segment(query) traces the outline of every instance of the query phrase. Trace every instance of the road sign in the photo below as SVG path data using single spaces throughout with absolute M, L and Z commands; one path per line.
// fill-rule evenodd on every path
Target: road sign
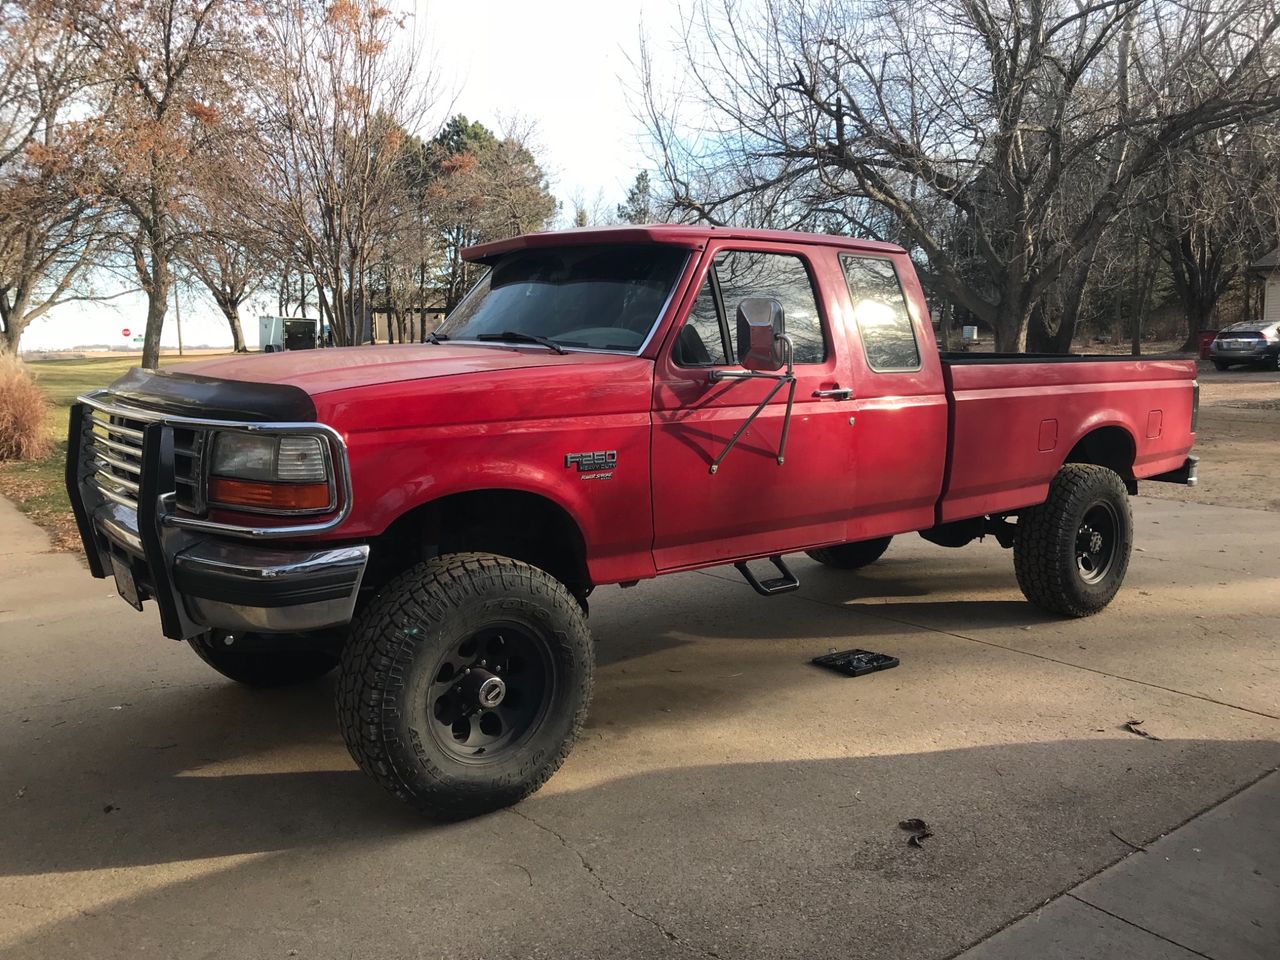
M 121 332 L 121 336 L 125 338 L 129 338 L 131 334 L 131 330 L 126 327 Z

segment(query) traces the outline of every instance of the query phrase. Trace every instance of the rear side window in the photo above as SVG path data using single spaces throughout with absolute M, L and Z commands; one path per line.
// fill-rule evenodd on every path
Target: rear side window
M 841 255 L 841 261 L 853 306 L 853 317 L 857 325 L 869 366 L 876 372 L 914 370 L 920 368 L 920 357 L 913 326 L 902 289 L 892 263 L 886 259 Z
M 732 339 L 738 305 L 747 298 L 767 298 L 777 300 L 783 308 L 785 328 L 794 345 L 794 363 L 799 364 L 821 363 L 827 358 L 827 348 L 812 281 L 803 260 L 795 255 L 741 251 L 725 251 L 716 256 L 707 281 L 676 343 L 674 360 L 682 366 L 725 365 L 737 354 Z M 719 297 L 714 296 L 718 285 Z

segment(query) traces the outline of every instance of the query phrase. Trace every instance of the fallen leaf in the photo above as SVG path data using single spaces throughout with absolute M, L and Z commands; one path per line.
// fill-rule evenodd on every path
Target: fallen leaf
M 926 822 L 918 818 L 910 818 L 899 821 L 899 828 L 911 832 L 912 836 L 908 838 L 908 845 L 918 848 L 923 846 L 922 841 L 933 835 Z
M 103 814 L 109 814 L 118 809 L 115 805 L 108 803 L 103 808 Z
M 1142 728 L 1143 720 L 1138 720 L 1130 719 L 1123 724 L 1124 729 L 1141 737 L 1158 741 L 1162 739 Z

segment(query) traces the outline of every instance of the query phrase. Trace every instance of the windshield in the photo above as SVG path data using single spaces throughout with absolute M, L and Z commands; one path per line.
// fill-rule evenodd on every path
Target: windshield
M 437 333 L 452 340 L 489 339 L 508 334 L 547 338 L 560 346 L 605 350 L 638 351 L 646 340 L 684 267 L 688 251 L 675 247 L 651 244 L 640 246 L 583 246 L 513 252 L 499 259 L 441 325 Z

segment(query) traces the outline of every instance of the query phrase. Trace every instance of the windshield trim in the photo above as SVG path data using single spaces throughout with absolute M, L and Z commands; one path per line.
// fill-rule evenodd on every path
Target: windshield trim
M 541 353 L 548 356 L 557 356 L 554 352 L 534 342 L 487 340 L 478 340 L 467 338 L 449 338 L 441 343 L 451 345 L 462 344 L 489 347 L 508 348 L 536 348 Z M 637 356 L 643 349 L 636 351 L 621 349 L 616 349 L 574 346 L 559 344 L 565 353 L 598 353 L 625 356 Z
M 570 352 L 598 353 L 627 356 L 640 356 L 648 349 L 667 315 L 677 294 L 682 288 L 694 252 L 686 249 L 683 262 L 675 272 L 668 295 L 656 314 L 645 339 L 635 350 L 575 346 L 560 344 L 563 350 Z M 471 344 L 501 347 L 538 347 L 533 343 L 523 343 L 448 337 L 444 342 L 450 344 Z M 467 301 L 493 270 L 491 263 L 453 309 L 456 310 Z M 452 311 L 440 321 L 437 329 L 445 324 L 452 315 Z M 665 246 L 677 246 L 673 244 L 653 244 Z

